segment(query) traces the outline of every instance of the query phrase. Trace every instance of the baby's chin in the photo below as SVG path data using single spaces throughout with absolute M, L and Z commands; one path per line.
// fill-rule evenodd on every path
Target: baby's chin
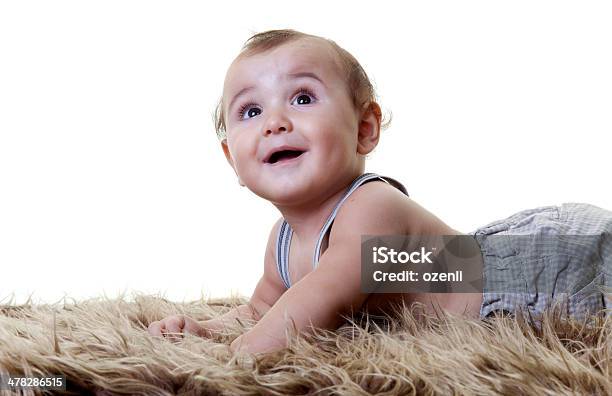
M 276 205 L 285 206 L 299 206 L 304 204 L 314 198 L 319 190 L 318 186 L 306 177 L 278 177 L 271 180 L 266 180 L 260 181 L 257 185 L 247 186 L 251 191 L 260 197 Z

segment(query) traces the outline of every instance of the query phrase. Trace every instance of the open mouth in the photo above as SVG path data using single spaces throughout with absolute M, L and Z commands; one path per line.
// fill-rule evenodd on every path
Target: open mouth
M 273 153 L 268 159 L 265 163 L 273 164 L 288 161 L 296 158 L 302 155 L 306 151 L 298 150 L 281 150 Z

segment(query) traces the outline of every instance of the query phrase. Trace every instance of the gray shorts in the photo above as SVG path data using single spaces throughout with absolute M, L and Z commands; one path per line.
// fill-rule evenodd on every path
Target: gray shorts
M 564 313 L 579 320 L 584 319 L 585 315 L 606 309 L 605 314 L 611 316 L 612 308 L 612 212 L 589 204 L 577 203 L 565 203 L 560 206 L 547 206 L 521 211 L 507 218 L 490 223 L 470 233 L 479 243 L 483 258 L 484 286 L 480 317 L 484 318 L 491 315 L 496 311 L 506 311 L 513 313 L 520 307 L 534 315 L 540 315 L 544 309 L 553 305 L 560 306 Z

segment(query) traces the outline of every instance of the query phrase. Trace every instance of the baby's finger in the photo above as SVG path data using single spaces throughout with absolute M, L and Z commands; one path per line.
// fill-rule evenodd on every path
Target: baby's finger
M 161 323 L 158 321 L 154 321 L 156 322 L 152 322 L 148 327 L 148 333 L 153 336 L 163 336 L 162 334 L 161 327 Z
M 184 325 L 183 333 L 185 334 L 189 333 L 199 337 L 206 337 L 207 334 L 206 334 L 205 330 L 200 324 L 193 320 L 190 320 L 185 322 L 185 327 Z
M 182 333 L 185 325 L 185 321 L 183 317 L 178 317 L 180 318 L 172 318 L 174 319 L 168 321 L 166 327 L 166 332 L 169 333 Z

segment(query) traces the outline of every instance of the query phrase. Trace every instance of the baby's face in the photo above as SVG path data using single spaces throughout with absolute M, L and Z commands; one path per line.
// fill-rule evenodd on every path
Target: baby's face
M 302 39 L 281 46 L 263 53 L 234 60 L 227 73 L 224 86 L 223 100 L 226 119 L 226 139 L 221 143 L 226 155 L 243 184 L 256 194 L 274 203 L 284 205 L 298 205 L 315 198 L 356 172 L 360 165 L 360 159 L 357 152 L 358 114 L 352 103 L 341 70 L 329 44 L 315 39 Z

